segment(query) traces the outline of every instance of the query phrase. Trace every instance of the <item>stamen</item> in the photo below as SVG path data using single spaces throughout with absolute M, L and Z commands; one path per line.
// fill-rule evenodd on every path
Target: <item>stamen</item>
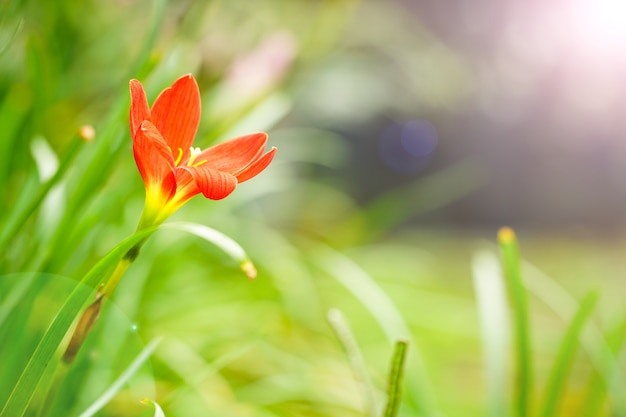
M 199 148 L 190 147 L 190 154 L 189 159 L 187 163 L 188 166 L 192 166 L 192 167 L 201 165 L 204 161 L 198 163 L 194 165 L 194 162 L 198 155 L 202 154 L 202 150 Z
M 178 150 L 178 156 L 175 161 L 175 166 L 178 166 L 181 161 L 183 156 L 183 152 L 182 148 L 179 147 Z

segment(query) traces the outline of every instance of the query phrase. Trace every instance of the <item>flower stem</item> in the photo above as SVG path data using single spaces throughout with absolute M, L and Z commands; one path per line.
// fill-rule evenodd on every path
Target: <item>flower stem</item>
M 65 352 L 63 356 L 63 361 L 68 364 L 73 362 L 86 337 L 92 328 L 99 316 L 103 299 L 102 295 L 99 291 L 95 301 L 87 307 L 80 318 Z
M 63 361 L 68 364 L 72 363 L 84 341 L 99 317 L 104 297 L 109 297 L 115 289 L 128 268 L 137 257 L 142 246 L 146 239 L 144 239 L 131 248 L 118 263 L 107 282 L 101 286 L 96 295 L 96 300 L 85 309 L 79 320 L 65 352 L 63 356 Z
M 97 292 L 95 301 L 86 308 L 81 316 L 73 333 L 67 348 L 63 356 L 63 361 L 68 364 L 71 364 L 90 331 L 99 317 L 104 297 L 110 297 L 129 267 L 139 255 L 141 248 L 150 235 L 148 235 L 131 247 L 119 261 L 108 280 L 101 285 Z M 147 198 L 136 232 L 137 233 L 158 225 L 164 220 L 157 220 L 159 212 L 152 207 Z
M 128 252 L 119 262 L 116 267 L 111 276 L 104 286 L 101 291 L 103 296 L 110 296 L 119 283 L 124 274 L 132 262 L 132 259 L 127 258 Z

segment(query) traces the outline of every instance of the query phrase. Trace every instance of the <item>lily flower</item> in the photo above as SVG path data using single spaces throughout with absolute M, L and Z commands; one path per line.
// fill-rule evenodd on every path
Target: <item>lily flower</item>
M 264 170 L 271 163 L 276 151 L 274 147 L 264 153 L 267 142 L 267 133 L 255 133 L 235 138 L 203 150 L 192 146 L 200 122 L 201 108 L 199 88 L 193 76 L 189 74 L 181 77 L 161 93 L 150 109 L 142 84 L 136 80 L 130 80 L 131 105 L 130 110 L 130 126 L 135 160 L 146 189 L 146 202 L 140 228 L 161 223 L 192 197 L 201 193 L 208 199 L 219 200 L 231 194 L 239 183 L 249 180 Z

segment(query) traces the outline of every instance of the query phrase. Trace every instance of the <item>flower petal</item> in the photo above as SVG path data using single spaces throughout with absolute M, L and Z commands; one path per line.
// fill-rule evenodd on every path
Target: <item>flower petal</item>
M 164 90 L 157 98 L 151 110 L 152 121 L 170 147 L 173 153 L 177 155 L 180 148 L 183 154 L 182 160 L 186 160 L 189 155 L 189 149 L 192 144 L 200 122 L 201 106 L 199 89 L 195 79 L 192 75 L 188 74 L 175 81 L 172 86 Z
M 145 185 L 148 193 L 156 193 L 167 202 L 176 192 L 176 178 L 174 172 L 174 161 L 170 150 L 162 137 L 154 125 L 149 121 L 144 121 L 139 126 L 133 138 L 133 148 L 135 160 Z
M 175 199 L 177 204 L 182 205 L 191 198 L 200 193 L 200 191 L 188 167 L 177 167 L 175 171 L 177 187 L 177 191 Z
M 277 150 L 274 146 L 272 149 L 243 169 L 239 172 L 235 173 L 235 175 L 239 183 L 246 181 L 252 178 L 257 175 L 261 172 L 270 164 L 274 157 Z
M 237 185 L 237 179 L 231 174 L 210 168 L 205 165 L 197 167 L 183 167 L 190 172 L 198 188 L 203 194 L 207 198 L 214 200 L 219 200 L 225 198 L 234 191 Z
M 137 80 L 134 79 L 130 81 L 130 94 L 131 98 L 130 113 L 130 125 L 131 135 L 134 136 L 141 123 L 145 120 L 151 120 L 151 115 L 147 100 L 146 95 L 141 83 Z
M 205 150 L 197 156 L 195 160 L 199 162 L 205 160 L 207 161 L 206 165 L 214 169 L 234 174 L 244 168 L 256 159 L 260 157 L 267 143 L 267 134 L 261 132 L 238 137 L 211 147 Z

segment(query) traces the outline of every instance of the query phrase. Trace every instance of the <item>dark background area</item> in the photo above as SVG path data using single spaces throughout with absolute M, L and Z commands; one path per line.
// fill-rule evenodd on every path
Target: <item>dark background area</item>
M 333 127 L 350 143 L 351 164 L 344 170 L 327 174 L 346 181 L 356 199 L 364 204 L 398 185 L 421 179 L 469 158 L 482 169 L 485 176 L 479 188 L 434 212 L 419 215 L 412 220 L 418 224 L 473 228 L 491 228 L 506 224 L 532 229 L 574 230 L 607 233 L 620 230 L 626 210 L 626 149 L 624 145 L 626 89 L 626 25 L 610 20 L 612 9 L 588 12 L 590 3 L 579 1 L 539 2 L 450 1 L 438 2 L 397 1 L 399 13 L 406 13 L 405 29 L 426 40 L 413 48 L 404 45 L 400 55 L 414 52 L 423 67 L 431 64 L 434 75 L 440 68 L 446 74 L 446 63 L 430 53 L 433 43 L 451 57 L 459 70 L 457 83 L 448 81 L 452 92 L 444 101 L 422 95 L 408 84 L 411 77 L 424 88 L 436 83 L 428 75 L 410 74 L 398 66 L 399 58 L 392 53 L 394 39 L 384 37 L 384 16 L 375 21 L 381 28 L 379 42 L 371 40 L 346 46 L 359 61 L 366 52 L 378 60 L 353 65 L 356 79 L 370 73 L 374 81 L 361 84 L 360 89 L 372 91 L 355 100 L 370 101 L 370 109 L 351 121 Z M 418 154 L 401 143 L 398 127 L 415 120 L 432 125 L 437 133 L 424 129 L 414 133 L 413 146 L 437 141 L 431 153 Z M 385 99 L 376 101 L 377 75 L 384 80 Z M 395 139 L 388 138 L 396 125 Z M 386 41 L 390 49 L 378 48 Z

